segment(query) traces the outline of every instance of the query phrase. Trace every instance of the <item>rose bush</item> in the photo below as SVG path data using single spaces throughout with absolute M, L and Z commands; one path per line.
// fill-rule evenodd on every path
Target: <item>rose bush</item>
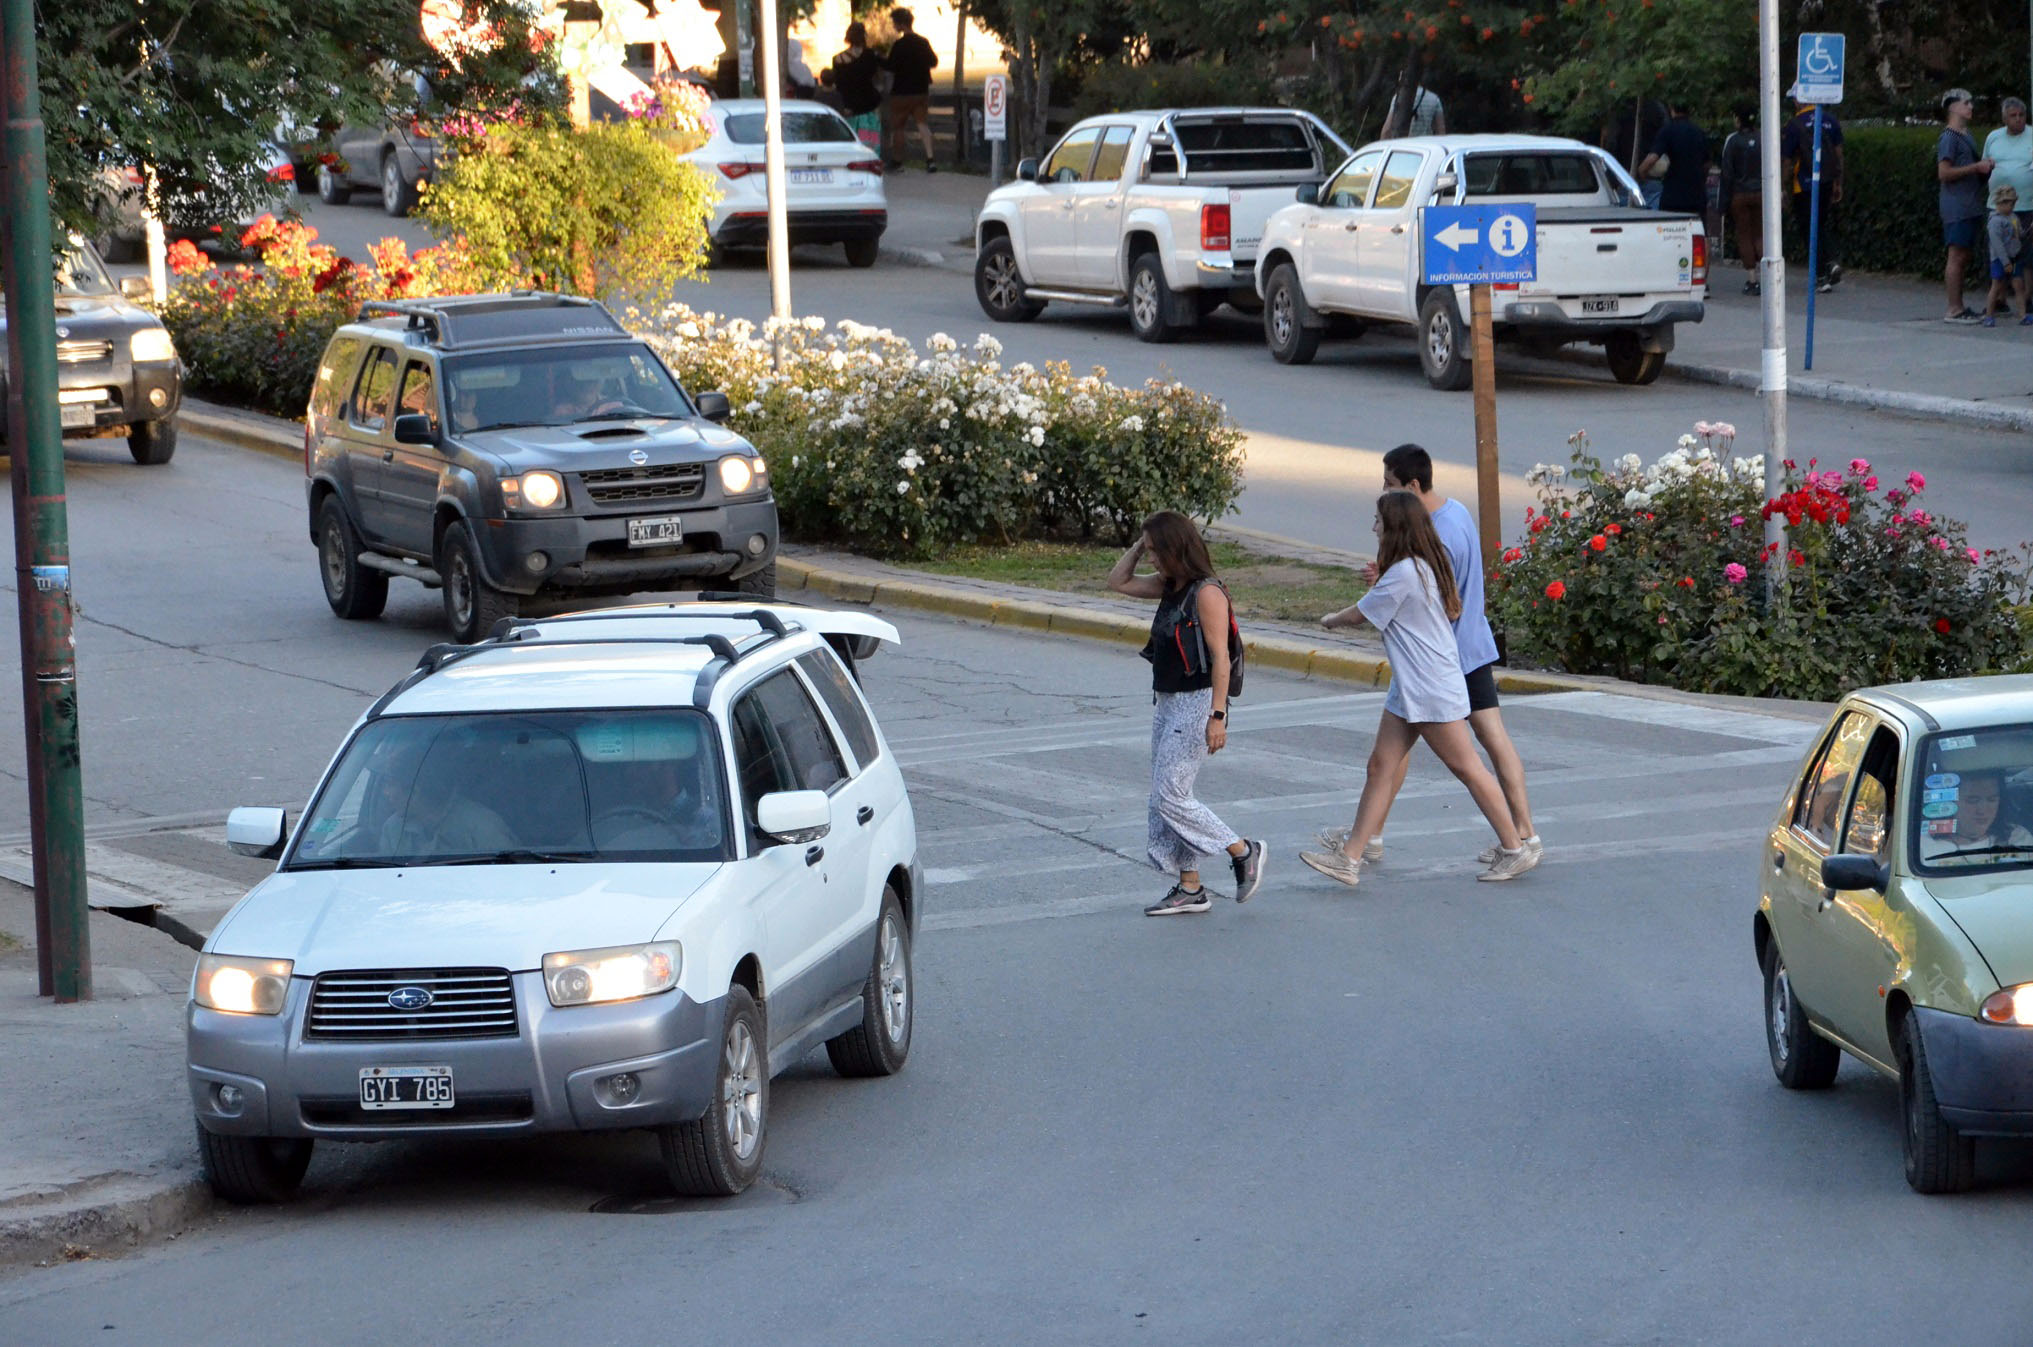
M 1782 494 L 1764 498 L 1762 457 L 1731 457 L 1732 426 L 1703 423 L 1650 466 L 1634 453 L 1606 465 L 1590 453 L 1585 433 L 1573 437 L 1573 469 L 1542 465 L 1529 474 L 1541 501 L 1527 510 L 1525 540 L 1503 552 L 1490 570 L 1489 600 L 1512 657 L 1580 673 L 1600 673 L 1712 692 L 1828 700 L 1855 686 L 2023 668 L 2030 664 L 2025 605 L 2033 572 L 2026 546 L 2004 553 L 1971 548 L 1963 526 L 1919 506 L 1926 482 L 1917 472 L 1887 487 L 1862 457 L 1829 471 L 1787 462 Z M 1784 556 L 1764 544 L 1764 521 L 1772 517 L 1786 525 Z

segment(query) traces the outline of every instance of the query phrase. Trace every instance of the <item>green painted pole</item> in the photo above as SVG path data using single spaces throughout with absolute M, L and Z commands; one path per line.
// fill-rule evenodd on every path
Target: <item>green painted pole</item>
M 4 269 L 8 370 L 7 408 L 34 869 L 40 992 L 64 1003 L 88 1000 L 93 995 L 83 848 L 81 772 L 63 452 L 59 409 L 54 275 L 44 125 L 40 115 L 33 0 L 0 0 L 0 114 L 4 114 L 4 249 L 0 249 L 0 269 Z

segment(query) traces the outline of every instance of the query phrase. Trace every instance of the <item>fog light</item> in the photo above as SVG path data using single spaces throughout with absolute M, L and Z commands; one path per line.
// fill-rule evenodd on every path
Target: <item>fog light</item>
M 605 1084 L 612 1103 L 618 1106 L 625 1106 L 631 1104 L 639 1094 L 641 1081 L 636 1073 L 624 1072 L 606 1079 Z
M 152 406 L 159 409 L 165 406 L 168 400 L 166 391 L 161 388 L 150 389 L 148 400 Z
M 537 551 L 528 555 L 525 560 L 526 569 L 532 573 L 541 573 L 549 566 L 550 560 L 545 552 Z
M 219 1112 L 229 1115 L 238 1115 L 243 1104 L 243 1093 L 239 1086 L 228 1084 L 219 1084 L 214 1087 L 215 1104 Z
M 746 549 L 750 555 L 759 557 L 768 550 L 768 540 L 764 535 L 755 534 L 746 542 Z

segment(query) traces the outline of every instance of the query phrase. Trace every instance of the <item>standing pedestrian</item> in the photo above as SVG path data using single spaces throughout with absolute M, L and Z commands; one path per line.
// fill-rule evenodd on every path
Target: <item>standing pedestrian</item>
M 1478 879 L 1506 881 L 1534 868 L 1540 856 L 1521 839 L 1499 783 L 1477 757 L 1468 721 L 1471 708 L 1452 622 L 1463 612 L 1448 555 L 1416 494 L 1394 489 L 1379 496 L 1376 521 L 1379 575 L 1373 587 L 1355 605 L 1320 619 L 1329 630 L 1368 622 L 1382 633 L 1392 674 L 1353 825 L 1337 847 L 1302 853 L 1301 859 L 1313 869 L 1351 887 L 1358 885 L 1366 845 L 1380 834 L 1412 748 L 1422 738 L 1469 791 L 1498 837 L 1496 857 Z
M 868 47 L 864 23 L 856 20 L 846 28 L 844 49 L 835 55 L 829 68 L 821 73 L 822 80 L 834 89 L 841 100 L 843 112 L 862 144 L 880 154 L 882 134 L 879 113 L 881 94 L 877 86 L 877 77 L 881 70 L 881 59 Z
M 1192 521 L 1175 511 L 1160 511 L 1147 518 L 1139 537 L 1114 565 L 1106 581 L 1112 590 L 1133 597 L 1159 600 L 1144 656 L 1152 662 L 1153 716 L 1146 852 L 1155 869 L 1178 877 L 1170 891 L 1143 911 L 1149 916 L 1206 912 L 1212 901 L 1200 881 L 1200 858 L 1226 852 L 1234 875 L 1236 902 L 1247 902 L 1261 883 L 1265 858 L 1264 842 L 1242 839 L 1194 795 L 1197 777 L 1206 756 L 1225 747 L 1230 669 L 1228 635 L 1232 624 L 1228 595 L 1216 577 L 1206 545 Z M 1157 573 L 1138 575 L 1136 566 L 1147 556 Z
M 1438 95 L 1422 85 L 1417 87 L 1411 102 L 1411 111 L 1403 134 L 1407 136 L 1443 136 L 1447 134 L 1444 104 Z M 1398 105 L 1395 93 L 1386 113 L 1385 126 L 1393 125 Z
M 1693 122 L 1684 103 L 1669 102 L 1669 119 L 1654 138 L 1650 152 L 1640 164 L 1640 181 L 1648 181 L 1656 176 L 1662 181 L 1658 209 L 1697 215 L 1702 215 L 1711 148 L 1708 135 Z
M 1994 163 L 1988 186 L 1994 195 L 2001 185 L 2012 188 L 2018 203 L 2017 217 L 2022 233 L 2033 227 L 2033 129 L 2028 128 L 2027 102 L 2016 97 L 2007 97 L 2001 101 L 2001 115 L 2004 124 L 1990 133 L 1983 145 L 1982 156 Z
M 1611 121 L 1605 125 L 1600 143 L 1634 177 L 1638 176 L 1638 167 L 1668 119 L 1666 105 L 1656 98 L 1640 98 L 1627 102 L 1619 102 Z M 1640 179 L 1647 208 L 1657 207 L 1660 185 L 1657 179 Z
M 1821 275 L 1813 280 L 1818 293 L 1828 293 L 1842 278 L 1836 209 L 1844 194 L 1843 127 L 1831 111 L 1820 107 L 1822 161 L 1818 216 L 1818 264 Z M 1815 107 L 1795 100 L 1796 113 L 1782 131 L 1781 150 L 1793 199 L 1803 214 L 1808 212 L 1815 196 L 1812 189 Z
M 1736 244 L 1746 275 L 1743 292 L 1753 295 L 1760 294 L 1759 265 L 1764 258 L 1761 149 L 1755 105 L 1742 105 L 1736 110 L 1736 130 L 1726 139 L 1721 154 L 1721 185 L 1725 209 L 1735 234 Z
M 1944 321 L 1967 325 L 1980 322 L 1982 317 L 1964 304 L 1963 291 L 1967 270 L 1983 222 L 1985 194 L 1984 181 L 1994 166 L 1991 160 L 1981 157 L 1967 130 L 1973 110 L 1973 95 L 1965 89 L 1953 88 L 1942 96 L 1945 127 L 1937 143 L 1937 178 L 1939 185 L 1939 205 L 1946 249 L 1945 283 L 1947 306 Z
M 2023 264 L 2024 236 L 2017 212 L 2018 195 L 2010 185 L 1995 185 L 1992 190 L 1993 213 L 1986 222 L 1991 283 L 1981 324 L 1994 328 L 2000 307 L 2008 308 L 2012 298 L 2018 298 L 2022 325 L 2033 324 L 2033 312 L 2029 312 L 2027 301 L 2028 286 Z
M 939 65 L 938 58 L 927 40 L 914 32 L 914 16 L 908 8 L 898 7 L 889 12 L 891 21 L 900 33 L 882 62 L 892 79 L 888 112 L 890 170 L 902 169 L 902 139 L 914 123 L 918 131 L 928 173 L 936 172 L 929 120 L 929 99 L 932 71 Z

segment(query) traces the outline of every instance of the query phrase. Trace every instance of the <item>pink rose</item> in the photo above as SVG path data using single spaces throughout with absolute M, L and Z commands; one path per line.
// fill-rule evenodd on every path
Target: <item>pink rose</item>
M 1925 489 L 1926 481 L 1923 475 L 1917 471 L 1909 472 L 1906 482 L 1911 491 L 1917 493 Z
M 1970 563 L 1975 564 L 1979 563 L 1980 559 L 1978 551 L 1972 547 L 1965 550 L 1967 557 Z
M 1869 474 L 1871 466 L 1868 461 L 1861 458 L 1852 459 L 1849 466 L 1852 474 L 1859 477 L 1863 477 Z
M 1724 567 L 1724 576 L 1728 583 L 1734 585 L 1743 583 L 1748 577 L 1748 570 L 1739 563 L 1731 562 Z
M 1732 528 L 1744 526 L 1745 518 L 1740 514 L 1731 516 L 1730 523 Z
M 1879 479 L 1874 474 L 1865 478 L 1862 484 L 1863 488 L 1867 491 L 1875 491 L 1879 483 Z

